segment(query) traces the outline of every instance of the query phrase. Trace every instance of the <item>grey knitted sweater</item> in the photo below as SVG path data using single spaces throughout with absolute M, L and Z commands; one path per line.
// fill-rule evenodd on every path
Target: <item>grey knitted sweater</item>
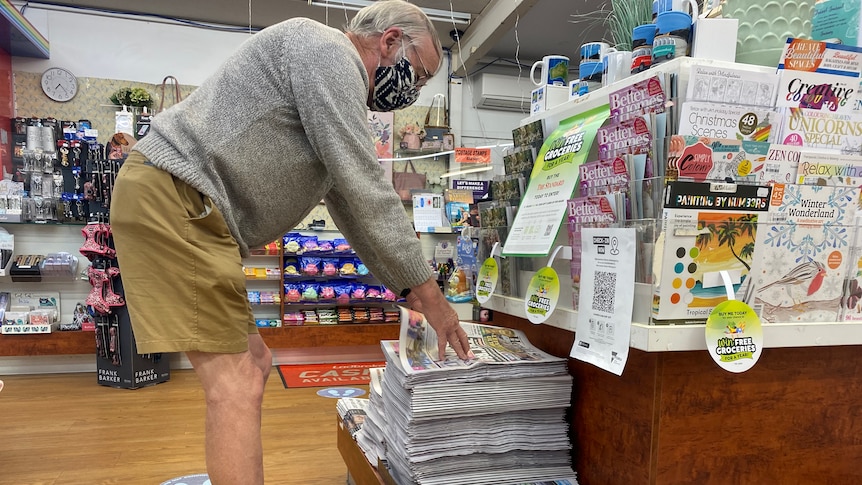
M 376 277 L 395 292 L 425 282 L 432 275 L 401 201 L 379 165 L 367 123 L 368 76 L 356 49 L 344 33 L 308 19 L 291 19 L 265 29 L 249 38 L 228 60 L 189 97 L 154 118 L 150 133 L 134 146 L 154 164 L 208 195 L 221 211 L 244 257 L 251 247 L 274 241 L 292 229 L 323 199 L 338 227 Z

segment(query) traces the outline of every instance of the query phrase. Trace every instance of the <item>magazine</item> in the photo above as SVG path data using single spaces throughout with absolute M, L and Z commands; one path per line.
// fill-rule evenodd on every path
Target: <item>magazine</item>
M 699 65 L 694 64 L 690 69 L 686 101 L 702 101 L 717 102 L 738 105 L 760 106 L 770 108 L 775 105 L 778 77 L 776 73 L 768 73 L 738 69 Z
M 609 93 L 610 115 L 613 121 L 624 121 L 651 113 L 660 113 L 665 112 L 666 96 L 659 77 L 655 76 L 644 81 L 640 81 Z
M 667 184 L 662 224 L 663 244 L 655 250 L 660 252 L 661 265 L 657 270 L 657 282 L 654 288 L 652 316 L 659 320 L 680 320 L 707 319 L 715 306 L 727 299 L 727 292 L 720 274 L 724 270 L 730 277 L 734 292 L 738 292 L 749 277 L 758 217 L 768 210 L 771 188 L 766 186 L 719 183 L 676 182 Z
M 670 140 L 666 173 L 666 181 L 677 180 L 699 182 L 739 182 L 763 184 L 770 183 L 790 183 L 796 179 L 800 152 L 799 147 L 733 139 L 702 138 L 694 136 L 673 135 Z
M 786 110 L 781 121 L 782 126 L 780 140 L 783 144 L 803 147 L 808 149 L 858 155 L 862 154 L 862 113 L 841 113 L 803 108 L 783 108 Z
M 769 212 L 761 217 L 755 241 L 754 252 L 755 256 L 751 271 L 752 276 L 743 300 L 752 306 L 765 323 L 827 322 L 839 320 L 844 283 L 851 251 L 854 220 L 860 194 L 859 187 L 816 186 L 812 185 L 775 185 Z
M 764 142 L 773 142 L 778 136 L 780 113 L 777 109 L 693 101 L 688 101 L 683 103 L 678 134 L 702 137 Z

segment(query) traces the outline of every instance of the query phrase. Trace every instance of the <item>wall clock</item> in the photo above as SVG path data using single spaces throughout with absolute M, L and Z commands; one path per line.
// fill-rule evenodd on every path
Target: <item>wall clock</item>
M 66 102 L 72 99 L 76 95 L 78 88 L 77 78 L 69 71 L 63 68 L 53 67 L 45 71 L 41 77 L 41 87 L 44 93 L 51 99 L 58 102 Z

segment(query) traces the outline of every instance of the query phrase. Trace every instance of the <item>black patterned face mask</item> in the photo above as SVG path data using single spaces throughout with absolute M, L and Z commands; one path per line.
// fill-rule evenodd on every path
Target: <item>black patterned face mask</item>
M 417 76 L 405 54 L 394 66 L 378 66 L 375 73 L 374 86 L 370 110 L 386 112 L 405 108 L 413 104 L 419 96 L 419 91 L 416 87 Z

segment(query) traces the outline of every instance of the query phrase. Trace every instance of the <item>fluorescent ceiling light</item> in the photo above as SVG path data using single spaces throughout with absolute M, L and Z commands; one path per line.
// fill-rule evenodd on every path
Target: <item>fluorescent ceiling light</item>
M 463 12 L 452 11 L 420 7 L 432 21 L 447 22 L 452 22 L 460 24 L 469 24 L 471 20 L 471 15 Z M 353 11 L 357 11 L 364 7 L 369 6 L 375 2 L 367 0 L 308 0 L 309 5 L 324 7 L 330 7 Z

